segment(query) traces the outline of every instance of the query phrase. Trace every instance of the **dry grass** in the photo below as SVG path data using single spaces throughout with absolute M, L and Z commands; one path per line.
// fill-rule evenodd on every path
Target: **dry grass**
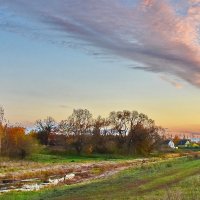
M 150 158 L 148 159 L 139 159 L 128 161 L 122 161 L 118 162 L 114 161 L 104 161 L 84 163 L 77 163 L 55 164 L 41 163 L 22 161 L 16 161 L 12 162 L 8 161 L 7 162 L 1 163 L 2 168 L 7 165 L 7 171 L 3 171 L 5 172 L 0 174 L 0 182 L 6 180 L 10 181 L 17 180 L 17 181 L 31 179 L 38 179 L 42 182 L 46 182 L 49 178 L 56 177 L 63 177 L 67 174 L 74 173 L 76 177 L 71 180 L 66 180 L 66 184 L 72 184 L 80 182 L 87 180 L 105 177 L 127 168 L 137 168 L 148 167 L 151 163 L 162 162 L 162 159 L 158 158 Z M 16 169 L 13 172 L 12 169 Z

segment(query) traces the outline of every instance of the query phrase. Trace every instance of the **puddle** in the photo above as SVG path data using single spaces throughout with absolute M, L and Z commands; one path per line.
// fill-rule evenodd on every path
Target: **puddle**
M 75 174 L 71 173 L 64 176 L 48 176 L 46 180 L 42 180 L 38 178 L 29 179 L 21 180 L 4 179 L 0 180 L 0 193 L 3 193 L 13 191 L 31 191 L 38 190 L 51 185 L 56 185 L 60 183 L 64 183 L 65 181 L 73 179 L 75 176 Z
M 8 174 L 0 177 L 0 193 L 3 193 L 13 191 L 36 191 L 49 186 L 54 186 L 60 184 L 74 184 L 79 182 L 88 181 L 95 179 L 103 178 L 114 174 L 122 170 L 132 167 L 136 167 L 145 165 L 149 162 L 153 163 L 157 159 L 134 159 L 136 160 L 125 162 L 105 162 L 93 163 L 70 165 L 63 165 L 51 167 L 40 168 L 29 171 L 20 172 L 16 173 Z M 29 176 L 29 180 L 26 173 L 30 173 Z M 24 176 L 27 179 L 23 179 Z

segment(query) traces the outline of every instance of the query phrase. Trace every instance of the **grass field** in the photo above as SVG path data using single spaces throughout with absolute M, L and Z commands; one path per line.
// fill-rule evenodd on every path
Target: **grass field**
M 106 154 L 97 154 L 85 155 L 69 154 L 61 153 L 57 154 L 47 153 L 42 153 L 38 154 L 35 154 L 27 158 L 26 160 L 29 161 L 44 163 L 58 163 L 77 162 L 81 162 L 99 161 L 106 161 L 111 160 L 115 161 L 120 160 L 118 161 L 125 160 L 131 160 L 136 158 L 137 157 L 129 156 L 112 155 Z
M 32 155 L 28 157 L 24 160 L 7 158 L 8 157 L 1 157 L 0 160 L 0 177 L 6 173 L 10 173 L 17 172 L 21 170 L 40 168 L 45 167 L 59 165 L 63 165 L 71 163 L 71 164 L 76 163 L 87 163 L 92 162 L 109 161 L 120 162 L 128 160 L 133 160 L 138 157 L 128 156 L 115 155 L 103 154 L 99 154 L 83 155 L 85 154 L 80 155 L 74 154 L 70 154 L 65 152 L 52 152 L 47 149 L 45 149 L 38 153 L 32 154 Z
M 43 200 L 47 199 L 66 200 L 82 200 L 93 199 L 97 200 L 118 199 L 157 199 L 175 200 L 190 199 L 198 200 L 200 195 L 200 190 L 199 186 L 200 182 L 200 159 L 190 158 L 181 158 L 175 160 L 152 164 L 134 169 L 125 170 L 117 174 L 107 178 L 73 185 L 63 186 L 59 186 L 42 190 L 37 192 L 16 192 L 4 194 L 0 196 L 0 199 L 11 200 L 17 199 L 22 200 L 34 200 L 38 199 Z

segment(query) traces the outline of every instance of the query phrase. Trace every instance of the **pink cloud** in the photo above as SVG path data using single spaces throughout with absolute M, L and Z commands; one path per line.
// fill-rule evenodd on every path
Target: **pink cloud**
M 179 1 L 179 4 L 174 4 L 169 0 L 142 0 L 130 7 L 126 5 L 120 0 L 62 0 L 58 1 L 48 0 L 37 0 L 33 1 L 17 0 L 0 0 L 0 12 L 2 8 L 16 16 L 39 25 L 36 29 L 28 24 L 22 24 L 11 17 L 5 17 L 2 19 L 0 14 L 0 27 L 5 30 L 9 30 L 7 27 L 14 27 L 13 31 L 20 32 L 20 31 L 37 34 L 44 38 L 48 37 L 53 42 L 59 42 L 64 45 L 68 45 L 72 38 L 77 41 L 76 45 L 84 41 L 85 47 L 93 51 L 123 58 L 129 60 L 134 63 L 139 63 L 134 68 L 164 74 L 165 78 L 169 74 L 182 79 L 200 88 L 200 53 L 199 36 L 200 14 L 200 1 L 196 0 L 183 1 Z M 6 27 L 2 24 L 8 23 Z M 177 9 L 183 14 L 178 13 Z
M 161 76 L 160 77 L 161 79 L 169 83 L 173 86 L 178 89 L 182 89 L 183 88 L 183 84 L 182 84 L 176 80 L 170 79 L 169 77 Z

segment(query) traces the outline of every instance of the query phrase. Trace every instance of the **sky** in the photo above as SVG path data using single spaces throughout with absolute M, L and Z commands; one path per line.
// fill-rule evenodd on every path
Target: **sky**
M 160 125 L 171 130 L 200 132 L 200 34 L 200 0 L 58 0 L 36 0 L 32 1 L 22 0 L 0 0 L 0 104 L 4 107 L 7 119 L 13 123 L 19 122 L 28 127 L 37 120 L 51 116 L 57 120 L 66 119 L 72 112 L 74 108 L 88 108 L 94 116 L 101 115 L 106 117 L 112 110 L 136 110 L 146 114 Z

